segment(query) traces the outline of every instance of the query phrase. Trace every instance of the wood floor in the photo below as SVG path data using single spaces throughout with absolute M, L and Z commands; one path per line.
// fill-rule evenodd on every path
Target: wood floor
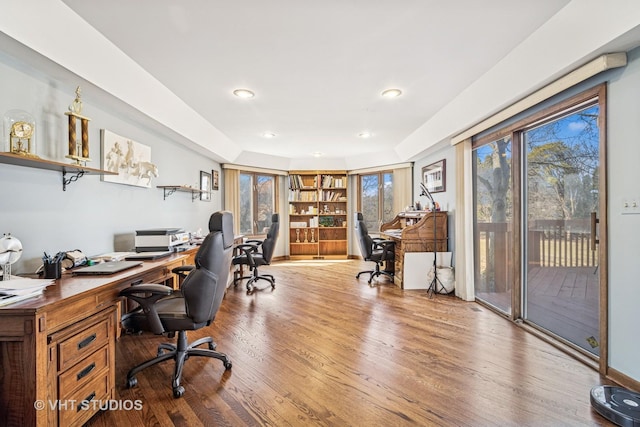
M 548 330 L 592 354 L 598 356 L 600 351 L 597 341 L 599 337 L 599 282 L 596 267 L 533 267 L 528 271 L 527 284 L 527 316 L 526 320 Z M 511 292 L 486 292 L 476 294 L 477 298 L 487 302 L 505 311 L 511 306 Z
M 374 287 L 354 278 L 358 271 L 369 268 L 371 264 L 353 260 L 279 262 L 260 270 L 274 274 L 278 282 L 274 291 L 262 281 L 261 289 L 248 296 L 243 284 L 230 288 L 212 327 L 190 333 L 190 340 L 211 334 L 218 344 L 218 350 L 229 354 L 234 367 L 226 373 L 220 360 L 189 358 L 183 371 L 184 397 L 174 400 L 171 387 L 172 361 L 155 366 L 139 374 L 136 388 L 124 388 L 126 372 L 132 366 L 155 355 L 157 344 L 168 339 L 151 335 L 123 336 L 117 344 L 117 401 L 140 401 L 141 410 L 106 410 L 93 417 L 88 426 L 416 426 L 575 426 L 612 425 L 592 410 L 588 397 L 592 387 L 606 382 L 596 372 L 496 314 L 478 304 L 443 295 L 429 299 L 424 290 L 401 291 L 383 277 Z

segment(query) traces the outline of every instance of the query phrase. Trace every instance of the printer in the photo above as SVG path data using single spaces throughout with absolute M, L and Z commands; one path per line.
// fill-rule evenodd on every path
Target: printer
M 188 244 L 190 239 L 189 233 L 179 228 L 156 228 L 158 229 L 136 230 L 135 241 L 135 248 L 136 252 L 173 251 L 178 251 L 180 245 Z

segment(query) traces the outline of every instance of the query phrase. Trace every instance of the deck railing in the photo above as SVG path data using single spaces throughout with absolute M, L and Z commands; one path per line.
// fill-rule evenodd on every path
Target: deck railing
M 591 234 L 589 219 L 579 220 L 537 220 L 529 224 L 527 252 L 530 266 L 553 267 L 565 267 L 598 266 L 598 251 L 590 247 Z M 477 229 L 476 244 L 480 254 L 487 254 L 492 251 L 495 260 L 504 260 L 504 264 L 509 264 L 512 257 L 511 247 L 512 243 L 512 225 L 505 223 L 477 223 Z

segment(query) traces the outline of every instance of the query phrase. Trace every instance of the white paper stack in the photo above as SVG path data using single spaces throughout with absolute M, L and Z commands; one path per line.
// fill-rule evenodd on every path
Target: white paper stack
M 7 281 L 0 281 L 0 306 L 9 304 L 26 299 L 41 295 L 47 286 L 53 283 L 53 279 L 34 279 L 15 276 L 11 276 L 11 279 Z

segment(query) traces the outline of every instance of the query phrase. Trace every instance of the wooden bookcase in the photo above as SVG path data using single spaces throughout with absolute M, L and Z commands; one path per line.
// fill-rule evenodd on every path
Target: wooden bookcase
M 289 246 L 291 259 L 346 259 L 348 254 L 347 233 L 348 218 L 347 211 L 347 176 L 345 171 L 291 171 L 289 175 Z

